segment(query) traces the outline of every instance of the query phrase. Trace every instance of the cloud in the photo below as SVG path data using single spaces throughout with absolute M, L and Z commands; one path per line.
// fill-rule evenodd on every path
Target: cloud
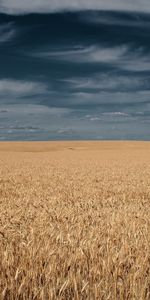
M 150 23 L 149 16 L 146 14 L 132 14 L 128 12 L 123 14 L 118 12 L 116 15 L 116 13 L 99 11 L 91 11 L 83 14 L 84 13 L 80 13 L 78 18 L 79 18 L 80 21 L 85 23 L 85 24 L 97 26 L 105 25 L 109 26 L 113 25 L 117 26 L 131 27 L 135 29 L 138 28 L 145 28 L 149 29 L 150 25 Z
M 35 104 L 28 104 L 20 103 L 14 104 L 16 103 L 10 104 L 3 103 L 5 104 L 0 103 L 0 113 L 5 113 L 10 117 L 15 118 L 16 114 L 18 116 L 20 116 L 20 120 L 22 120 L 27 117 L 33 119 L 33 117 L 37 116 L 41 116 L 43 120 L 43 124 L 45 120 L 44 118 L 48 116 L 48 118 L 54 118 L 65 117 L 72 112 L 72 110 L 68 108 L 54 107 L 47 107 L 43 105 Z M 16 125 L 16 127 L 20 127 L 20 125 Z M 33 121 L 37 121 L 35 118 Z
M 86 48 L 82 46 L 76 46 L 72 48 L 70 48 L 59 50 L 46 51 L 36 52 L 31 53 L 31 56 L 36 57 L 48 59 L 66 60 L 66 61 L 70 60 L 75 59 L 76 56 L 77 61 L 78 61 L 82 60 L 82 56 L 87 55 L 92 51 L 93 47 L 88 47 Z
M 44 13 L 60 11 L 70 11 L 93 10 L 106 10 L 127 11 L 150 12 L 150 4 L 149 0 L 138 0 L 134 1 L 126 0 L 128 1 L 120 0 L 106 0 L 108 1 L 100 0 L 71 0 L 73 1 L 67 0 L 36 0 L 32 1 L 28 0 L 24 1 L 16 0 L 1 0 L 0 7 L 0 12 L 10 14 L 16 14 L 39 13 Z
M 136 76 L 123 75 L 119 74 L 119 75 L 115 74 L 112 72 L 108 73 L 102 73 L 90 76 L 91 77 L 82 77 L 63 79 L 62 81 L 66 86 L 67 89 L 78 91 L 90 91 L 90 89 L 93 93 L 99 91 L 113 91 L 111 92 L 118 91 L 134 91 L 141 90 L 139 91 L 145 90 L 146 87 L 149 87 L 149 80 L 148 78 L 143 76 L 143 78 Z
M 91 109 L 101 108 L 102 110 L 107 108 L 111 110 L 115 108 L 120 109 L 121 107 L 124 109 L 128 108 L 129 109 L 133 107 L 134 105 L 134 108 L 144 106 L 146 110 L 147 108 L 149 111 L 150 107 L 149 102 L 150 92 L 143 96 L 142 96 L 140 91 L 133 91 L 129 92 L 129 91 L 124 92 L 116 91 L 114 93 L 110 91 L 101 91 L 96 93 L 90 92 L 75 92 L 71 94 L 71 92 L 69 98 L 67 97 L 64 102 L 60 104 L 65 107 L 70 107 L 80 109 L 82 108 L 90 110 Z
M 94 45 L 86 47 L 80 46 L 73 47 L 72 49 L 67 49 L 51 51 L 45 51 L 33 52 L 28 55 L 35 57 L 37 57 L 50 60 L 70 62 L 71 63 L 88 63 L 90 64 L 97 63 L 112 67 L 113 68 L 118 68 L 123 70 L 132 71 L 146 71 L 150 70 L 150 54 L 145 52 L 144 47 L 139 47 L 135 48 L 131 43 L 130 45 L 110 46 L 106 46 Z
M 21 139 L 25 140 L 50 139 L 54 139 L 57 137 L 64 137 L 68 136 L 71 137 L 71 134 L 74 134 L 74 131 L 70 131 L 71 125 L 68 124 L 71 122 L 71 110 L 67 108 L 53 108 L 35 104 L 3 104 L 0 103 L 0 111 L 7 111 L 7 114 L 3 115 L 2 113 L 0 120 L 0 140 L 8 140 L 15 139 L 19 140 Z
M 16 30 L 13 23 L 11 22 L 8 23 L 0 25 L 0 43 L 3 43 L 8 42 L 13 39 L 16 34 Z
M 150 107 L 150 88 L 149 84 L 150 76 L 149 15 L 143 14 L 115 12 L 100 12 L 87 12 L 63 14 L 26 16 L 22 17 L 1 15 L 0 36 L 0 63 L 1 67 L 0 86 L 0 139 L 60 139 L 83 138 L 87 139 L 99 137 L 108 138 L 136 137 L 143 138 L 149 137 Z M 28 2 L 18 1 L 18 6 L 22 7 L 22 13 L 28 8 L 29 13 L 33 7 L 39 10 L 36 0 Z M 11 10 L 15 2 L 11 0 L 8 7 L 8 1 L 4 0 L 3 5 Z M 54 2 L 49 0 L 46 5 L 58 4 L 63 6 L 64 0 Z M 103 0 L 103 7 L 117 2 L 112 0 L 111 3 Z M 44 11 L 45 0 L 39 2 Z M 70 1 L 70 7 L 75 2 Z M 95 0 L 90 5 L 94 7 Z M 129 4 L 126 0 L 124 6 Z M 0 0 L 0 8 L 2 4 L 2 0 Z M 93 19 L 89 20 L 89 14 Z M 16 33 L 18 38 L 14 39 Z M 130 0 L 130 5 L 134 4 Z M 11 43 L 12 39 L 16 41 Z M 83 18 L 87 17 L 87 21 Z
M 128 59 L 123 63 L 121 68 L 128 71 L 138 71 L 136 72 L 149 71 L 150 69 L 150 56 L 148 55 L 149 56 L 141 57 L 131 57 L 131 59 Z
M 117 122 L 122 121 L 124 121 L 124 118 L 127 118 L 131 116 L 130 114 L 122 112 L 116 111 L 118 112 L 109 112 L 99 113 L 98 117 L 97 115 L 90 116 L 92 115 L 87 115 L 86 118 L 90 120 L 92 122 L 101 122 L 107 119 L 108 120 L 107 122 L 111 121 L 113 120 L 114 122 L 116 118 L 117 120 Z
M 0 114 L 4 114 L 8 112 L 8 110 L 6 109 L 0 109 Z
M 106 116 L 110 117 L 108 116 L 121 117 L 125 117 L 129 116 L 129 114 L 122 112 L 105 112 L 107 113 L 103 113 L 102 115 Z
M 47 87 L 45 84 L 38 82 L 23 81 L 10 79 L 1 79 L 0 82 L 0 95 L 2 99 L 2 100 L 6 98 L 6 99 L 10 99 L 33 96 L 38 94 L 42 94 L 46 92 L 47 91 Z
M 1 116 L 0 131 L 0 140 L 35 140 L 78 139 L 116 139 L 124 137 L 125 138 L 137 138 L 144 139 L 148 138 L 149 128 L 147 125 L 149 122 L 149 117 L 142 113 L 136 116 L 135 113 L 131 114 L 125 113 L 122 111 L 101 112 L 101 108 L 94 110 L 89 109 L 81 110 L 75 113 L 73 110 L 66 108 L 54 108 L 38 105 L 12 104 L 14 105 L 3 105 L 2 108 L 8 111 L 6 116 Z M 88 116 L 86 112 L 90 113 Z M 138 135 L 137 132 L 137 127 L 138 129 Z
M 78 62 L 81 63 L 90 62 L 92 63 L 101 62 L 105 63 L 114 62 L 120 58 L 127 53 L 128 49 L 126 46 L 114 47 L 111 48 L 107 47 L 102 47 L 95 45 L 87 47 L 77 46 L 71 49 L 67 49 L 62 51 L 61 50 L 57 51 L 43 52 L 35 53 L 35 56 L 43 58 L 51 58 L 59 60 Z

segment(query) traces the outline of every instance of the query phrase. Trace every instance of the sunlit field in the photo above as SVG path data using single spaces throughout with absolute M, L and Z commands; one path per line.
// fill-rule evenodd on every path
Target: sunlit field
M 150 299 L 150 142 L 51 142 L 15 143 L 0 143 L 0 295 L 0 299 L 17 300 L 47 300 L 51 299 L 66 300 L 80 300 L 84 299 L 95 300 L 132 299 L 137 300 Z

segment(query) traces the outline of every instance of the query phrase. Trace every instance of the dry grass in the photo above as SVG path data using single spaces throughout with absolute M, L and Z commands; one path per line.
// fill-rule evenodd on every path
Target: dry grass
M 139 300 L 150 299 L 150 143 L 118 142 L 72 142 L 54 143 L 0 143 L 0 291 L 1 299 L 16 300 L 40 300 L 57 299 L 61 300 L 100 299 L 106 300 L 111 299 L 135 299 Z

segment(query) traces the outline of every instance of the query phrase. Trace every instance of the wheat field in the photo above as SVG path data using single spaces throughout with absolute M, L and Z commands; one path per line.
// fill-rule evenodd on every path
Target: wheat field
M 150 142 L 90 142 L 12 142 L 0 143 L 0 299 L 18 300 L 80 300 L 84 299 L 93 300 L 150 299 Z

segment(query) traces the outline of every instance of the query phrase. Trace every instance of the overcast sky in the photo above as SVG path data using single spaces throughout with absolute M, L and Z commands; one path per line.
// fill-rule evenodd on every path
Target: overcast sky
M 0 0 L 0 140 L 34 140 L 67 139 L 125 139 L 150 140 L 150 41 L 149 37 L 150 31 L 150 1 L 144 0 L 125 1 L 121 0 L 95 0 L 91 1 L 85 0 L 36 0 L 32 1 L 8 0 Z

